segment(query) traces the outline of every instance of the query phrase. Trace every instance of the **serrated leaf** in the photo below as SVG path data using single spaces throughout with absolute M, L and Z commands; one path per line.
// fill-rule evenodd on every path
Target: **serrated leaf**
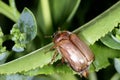
M 73 74 L 67 73 L 65 74 L 53 74 L 52 77 L 57 80 L 77 80 L 77 79 Z
M 50 44 L 46 46 L 31 53 L 29 53 L 29 54 L 18 59 L 14 60 L 2 65 L 0 65 L 0 74 L 13 74 L 19 72 L 26 71 L 37 68 L 37 67 L 41 67 L 42 69 L 42 67 L 50 62 L 52 58 L 54 52 L 53 51 L 49 51 L 49 50 L 52 46 L 51 45 L 53 44 Z
M 94 45 L 90 46 L 92 50 L 95 55 L 95 61 L 93 62 L 95 69 L 95 71 L 99 71 L 100 69 L 105 68 L 110 65 L 110 61 L 108 60 L 113 59 L 116 57 L 120 57 L 120 52 L 119 54 L 120 50 L 114 50 L 105 46 L 99 42 L 96 43 Z
M 73 32 L 78 33 L 79 36 L 83 38 L 86 42 L 86 43 L 90 44 L 94 44 L 95 42 L 96 41 L 100 39 L 100 38 L 104 36 L 109 32 L 113 30 L 115 26 L 117 26 L 120 21 L 120 17 L 119 19 L 120 15 L 120 1 L 119 1 L 110 8 L 98 16 L 97 17 L 86 24 L 82 26 L 77 31 L 77 29 Z
M 64 74 L 60 74 L 56 73 L 57 74 L 47 75 L 42 75 L 34 77 L 33 80 L 77 80 L 75 76 L 72 74 L 68 73 Z
M 61 64 L 59 66 L 59 62 L 58 65 L 47 65 L 42 68 L 37 68 L 33 70 L 28 71 L 23 73 L 25 75 L 33 76 L 41 74 L 48 74 L 46 75 L 50 74 L 49 75 L 57 73 L 61 73 L 64 74 L 69 73 L 73 74 L 73 73 L 72 69 L 68 66 L 64 64 L 65 65 Z
M 35 18 L 33 14 L 29 9 L 25 8 L 21 14 L 21 15 L 19 19 L 17 24 L 21 32 L 25 34 L 26 38 L 27 39 L 23 41 L 23 43 L 27 43 L 35 38 L 35 37 L 37 33 L 37 26 Z
M 108 34 L 104 37 L 103 36 L 100 40 L 107 46 L 113 49 L 117 49 L 120 50 L 120 43 L 116 41 L 112 38 L 112 37 L 110 33 Z

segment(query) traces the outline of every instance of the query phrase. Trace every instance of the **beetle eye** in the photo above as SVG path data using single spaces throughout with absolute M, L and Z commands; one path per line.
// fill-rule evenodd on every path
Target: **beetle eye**
M 52 36 L 52 38 L 54 38 L 56 34 L 55 32 Z

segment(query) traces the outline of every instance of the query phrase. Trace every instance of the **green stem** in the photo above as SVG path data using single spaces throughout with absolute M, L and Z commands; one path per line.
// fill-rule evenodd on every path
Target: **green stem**
M 52 22 L 50 10 L 49 4 L 49 0 L 39 0 L 41 1 L 42 13 L 45 26 L 44 28 L 44 32 L 48 34 L 52 32 L 53 30 L 52 25 L 53 27 Z
M 19 13 L 17 12 L 16 3 L 15 5 L 15 0 L 9 0 L 10 7 L 13 9 L 13 15 L 18 18 L 19 18 Z M 17 13 L 18 13 L 18 14 L 17 15 Z
M 0 13 L 1 13 L 15 22 L 17 22 L 17 20 L 19 19 L 20 13 L 16 10 L 12 8 L 14 7 L 11 7 L 6 4 L 2 1 L 0 0 Z M 13 2 L 13 1 L 12 0 L 12 2 Z
M 73 10 L 69 16 L 67 20 L 68 23 L 73 17 L 76 12 L 81 1 L 82 0 L 77 0 L 76 4 L 73 9 Z

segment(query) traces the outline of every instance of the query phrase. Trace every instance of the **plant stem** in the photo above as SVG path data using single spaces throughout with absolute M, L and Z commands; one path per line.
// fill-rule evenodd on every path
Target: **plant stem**
M 52 22 L 51 15 L 50 11 L 49 2 L 48 0 L 41 0 L 41 4 L 43 17 L 44 22 L 45 26 L 44 28 L 44 32 L 48 34 L 52 32 L 53 30 L 52 25 L 53 27 Z
M 2 1 L 0 0 L 0 13 L 4 15 L 9 18 L 15 22 L 17 22 L 18 18 L 19 20 L 20 13 L 16 10 L 15 9 L 15 8 L 9 6 Z M 11 2 L 13 2 L 12 0 Z M 15 7 L 15 6 L 14 5 L 14 7 Z
M 76 4 L 73 9 L 71 13 L 67 19 L 67 22 L 69 22 L 72 18 L 77 10 L 79 5 L 81 1 L 82 0 L 77 0 Z

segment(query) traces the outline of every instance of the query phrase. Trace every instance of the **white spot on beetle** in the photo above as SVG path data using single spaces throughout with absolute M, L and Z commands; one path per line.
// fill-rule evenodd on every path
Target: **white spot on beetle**
M 75 55 L 71 55 L 70 58 L 75 62 L 85 63 L 84 62 L 84 60 L 79 58 L 77 58 L 79 57 Z

